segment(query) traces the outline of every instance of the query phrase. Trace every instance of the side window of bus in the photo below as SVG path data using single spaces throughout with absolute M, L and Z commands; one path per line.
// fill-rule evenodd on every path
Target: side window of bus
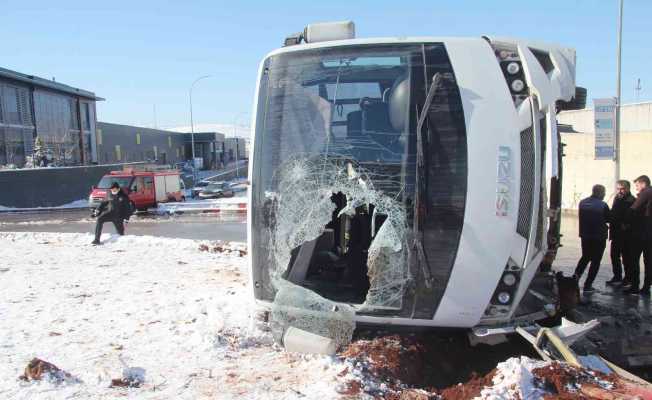
M 134 192 L 140 192 L 144 191 L 144 184 L 143 179 L 142 177 L 139 177 L 135 178 L 131 186 L 131 191 Z
M 144 177 L 144 187 L 146 191 L 154 190 L 153 189 L 153 178 L 151 177 Z

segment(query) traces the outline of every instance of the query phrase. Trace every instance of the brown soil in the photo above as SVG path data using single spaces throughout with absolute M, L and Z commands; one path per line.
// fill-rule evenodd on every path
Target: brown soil
M 444 400 L 458 400 L 471 399 L 479 396 L 483 388 L 493 385 L 493 378 L 496 372 L 495 369 L 484 376 L 480 376 L 474 375 L 467 383 L 455 385 L 445 389 L 441 393 L 441 398 Z
M 423 383 L 424 358 L 425 348 L 413 337 L 392 335 L 375 338 L 371 340 L 360 340 L 349 345 L 340 355 L 346 358 L 352 358 L 367 364 L 367 372 L 383 381 L 413 385 Z
M 358 340 L 349 345 L 340 355 L 345 358 L 354 360 L 358 363 L 356 368 L 361 368 L 365 380 L 375 382 L 374 386 L 385 385 L 387 390 L 366 392 L 376 398 L 392 400 L 413 400 L 448 399 L 455 400 L 470 399 L 479 395 L 484 387 L 492 385 L 495 369 L 484 375 L 470 373 L 470 379 L 464 384 L 458 384 L 439 390 L 431 383 L 431 377 L 428 372 L 432 368 L 431 364 L 440 360 L 440 355 L 432 349 L 441 347 L 421 336 L 388 335 L 377 337 L 367 340 Z M 348 381 L 340 393 L 347 395 L 355 395 L 364 390 L 358 381 Z M 343 370 L 344 375 L 349 370 Z
M 239 256 L 239 257 L 243 257 L 247 255 L 247 251 L 243 249 L 234 249 L 229 247 L 230 243 L 228 242 L 216 242 L 209 245 L 205 244 L 199 244 L 199 251 L 205 252 L 220 253 L 226 253 Z
M 48 377 L 57 381 L 62 381 L 66 379 L 73 379 L 72 375 L 62 370 L 53 364 L 35 357 L 28 364 L 25 369 L 24 374 L 19 377 L 19 379 L 27 381 L 40 380 Z
M 584 370 L 565 364 L 554 362 L 549 366 L 535 369 L 532 372 L 535 379 L 539 382 L 540 386 L 551 393 L 543 398 L 546 400 L 557 400 L 586 399 L 595 398 L 586 394 L 582 387 L 600 389 L 600 382 L 610 383 L 614 389 L 616 389 L 618 379 L 614 376 L 607 375 L 596 371 L 590 373 Z

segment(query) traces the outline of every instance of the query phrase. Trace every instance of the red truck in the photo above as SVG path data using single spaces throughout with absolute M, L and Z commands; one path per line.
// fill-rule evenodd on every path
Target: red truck
M 89 205 L 91 209 L 97 208 L 101 202 L 106 200 L 109 189 L 112 184 L 117 182 L 132 202 L 133 209 L 140 210 L 145 210 L 150 207 L 154 207 L 159 203 L 164 202 L 185 201 L 185 197 L 182 191 L 183 183 L 181 180 L 179 172 L 174 170 L 138 170 L 131 168 L 127 168 L 119 171 L 113 171 L 103 177 L 96 186 L 93 187 L 89 197 Z

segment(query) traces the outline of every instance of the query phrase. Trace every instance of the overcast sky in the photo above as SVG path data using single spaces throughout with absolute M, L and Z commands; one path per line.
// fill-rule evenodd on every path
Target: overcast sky
M 250 117 L 258 63 L 266 53 L 280 46 L 285 36 L 301 30 L 309 22 L 351 19 L 355 22 L 358 37 L 391 36 L 478 36 L 484 34 L 521 37 L 553 42 L 577 49 L 577 83 L 589 89 L 589 98 L 615 96 L 617 0 L 551 0 L 535 2 L 519 0 L 381 1 L 330 0 L 326 1 L 112 1 L 108 2 L 82 1 L 0 0 L 0 35 L 2 45 L 0 66 L 46 78 L 56 77 L 57 81 L 92 91 L 107 100 L 98 104 L 98 120 L 145 126 L 154 126 L 154 106 L 158 127 L 189 126 L 188 88 L 194 79 L 205 74 L 212 77 L 197 83 L 193 96 L 195 124 L 246 125 Z M 652 99 L 652 0 L 625 0 L 623 63 L 623 98 L 626 103 L 636 101 L 634 86 L 637 77 L 642 81 L 641 101 Z

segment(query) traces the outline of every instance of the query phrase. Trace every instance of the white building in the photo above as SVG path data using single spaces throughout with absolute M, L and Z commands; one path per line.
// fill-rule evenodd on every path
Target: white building
M 580 200 L 590 195 L 592 186 L 596 184 L 603 184 L 607 189 L 607 199 L 610 204 L 613 195 L 614 177 L 614 162 L 610 160 L 595 160 L 594 153 L 594 116 L 593 109 L 561 112 L 558 116 L 559 123 L 570 125 L 574 132 L 566 132 L 562 128 L 561 139 L 565 146 L 564 150 L 563 193 L 562 208 L 572 209 L 576 208 Z M 652 101 L 621 106 L 621 148 L 620 177 L 631 182 L 637 177 L 644 174 L 652 177 Z

